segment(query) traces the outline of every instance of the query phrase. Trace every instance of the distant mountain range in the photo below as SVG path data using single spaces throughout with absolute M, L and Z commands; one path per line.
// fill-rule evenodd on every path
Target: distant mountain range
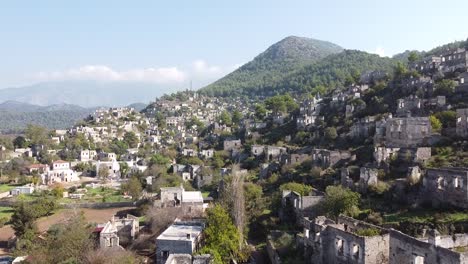
M 154 84 L 138 82 L 109 82 L 87 81 L 62 81 L 60 82 L 52 82 L 40 83 L 28 86 L 13 88 L 0 89 L 0 102 L 5 101 L 14 101 L 43 106 L 69 104 L 78 105 L 85 108 L 105 105 L 108 106 L 125 106 L 137 102 L 149 102 L 166 93 L 176 92 L 175 88 L 162 87 Z

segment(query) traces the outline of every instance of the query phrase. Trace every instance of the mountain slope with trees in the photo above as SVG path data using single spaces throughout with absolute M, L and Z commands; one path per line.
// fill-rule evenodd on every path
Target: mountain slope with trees
M 382 71 L 389 71 L 396 61 L 390 58 L 383 58 L 376 55 L 354 50 L 344 50 L 340 47 L 332 43 L 312 39 L 295 37 L 288 37 L 270 47 L 251 61 L 230 74 L 200 90 L 203 93 L 216 96 L 245 95 L 253 96 L 262 95 L 272 95 L 290 91 L 294 92 L 307 91 L 322 91 L 324 86 L 333 88 L 356 80 L 362 72 L 375 70 Z
M 213 95 L 227 95 L 233 90 L 247 90 L 258 87 L 266 87 L 271 86 L 279 81 L 285 76 L 302 67 L 317 62 L 329 55 L 342 52 L 343 48 L 335 44 L 328 42 L 314 39 L 290 36 L 269 47 L 266 51 L 260 54 L 251 61 L 228 75 L 203 89 L 207 93 Z

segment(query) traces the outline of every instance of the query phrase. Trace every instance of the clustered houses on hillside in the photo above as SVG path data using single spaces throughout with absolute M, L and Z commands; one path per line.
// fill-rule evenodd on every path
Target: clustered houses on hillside
M 25 175 L 39 176 L 43 185 L 77 183 L 83 175 L 122 182 L 135 175 L 144 190 L 142 197 L 151 200 L 153 207 L 163 210 L 176 209 L 180 217 L 157 237 L 155 255 L 156 263 L 210 263 L 211 256 L 194 256 L 195 252 L 203 246 L 205 224 L 201 220 L 212 198 L 203 197 L 208 193 L 217 194 L 223 191 L 230 176 L 245 176 L 245 180 L 259 185 L 261 191 L 278 192 L 278 185 L 292 181 L 313 185 L 315 189 L 302 195 L 298 191 L 282 189 L 278 196 L 267 194 L 282 200 L 278 214 L 281 221 L 288 221 L 292 213 L 295 221 L 291 222 L 305 231 L 294 239 L 307 263 L 436 263 L 467 263 L 468 256 L 459 250 L 468 246 L 466 236 L 460 228 L 450 231 L 452 238 L 433 229 L 411 235 L 371 222 L 364 209 L 359 220 L 341 215 L 333 219 L 321 215 L 320 206 L 326 198 L 326 186 L 335 185 L 358 192 L 367 199 L 368 211 L 401 208 L 440 208 L 467 209 L 468 196 L 468 170 L 465 156 L 446 158 L 440 153 L 463 153 L 468 138 L 467 71 L 467 51 L 458 49 L 409 64 L 411 71 L 393 80 L 390 74 L 378 71 L 363 73 L 352 78 L 354 82 L 313 96 L 292 95 L 264 103 L 252 98 L 213 98 L 189 91 L 159 98 L 140 113 L 130 108 L 99 109 L 84 121 L 67 130 L 57 130 L 49 137 L 56 147 L 52 150 L 41 144 L 18 148 L 8 153 L 7 158 L 24 157 L 34 161 L 26 167 Z M 129 215 L 121 219 L 113 218 L 95 229 L 101 248 L 122 248 L 139 236 L 139 219 Z M 12 189 L 12 194 L 28 194 L 34 191 L 33 185 Z M 452 93 L 440 93 L 441 80 L 450 81 Z M 277 263 L 277 257 L 272 243 L 267 243 L 272 262 Z M 378 197 L 378 209 L 374 208 L 373 195 Z M 454 150 L 446 147 L 456 141 Z
M 468 136 L 468 111 L 466 103 L 468 95 L 465 91 L 468 66 L 467 52 L 464 48 L 443 53 L 440 57 L 432 57 L 410 64 L 411 72 L 388 85 L 391 89 L 401 92 L 401 97 L 396 91 L 393 95 L 392 105 L 385 105 L 383 100 L 373 107 L 385 107 L 385 111 L 370 109 L 369 90 L 390 76 L 382 73 L 366 73 L 361 76 L 360 83 L 337 89 L 321 96 L 319 100 L 302 100 L 296 119 L 297 134 L 306 135 L 306 141 L 325 146 L 324 137 L 333 138 L 335 142 L 330 150 L 310 147 L 287 147 L 279 161 L 273 172 L 279 172 L 288 164 L 299 168 L 306 165 L 321 169 L 321 176 L 334 173 L 334 183 L 350 189 L 370 199 L 377 193 L 388 190 L 394 207 L 427 208 L 462 210 L 467 208 L 468 169 L 463 161 L 437 163 L 441 151 L 451 146 L 451 140 L 459 140 L 459 159 L 463 160 Z M 325 194 L 315 191 L 305 196 L 290 190 L 283 190 L 281 215 L 283 221 L 289 221 L 290 214 L 294 215 L 295 223 L 305 231 L 296 237 L 296 243 L 303 253 L 305 263 L 468 263 L 468 256 L 463 248 L 468 246 L 463 228 L 441 233 L 434 229 L 430 230 L 424 229 L 410 235 L 391 228 L 386 228 L 342 215 L 335 220 L 319 215 L 322 210 L 320 204 Z M 276 248 L 274 240 L 281 236 L 273 231 L 266 242 L 271 263 L 278 263 L 280 249 Z M 264 146 L 254 145 L 250 147 L 255 158 L 265 154 Z M 326 133 L 327 127 L 322 127 L 322 123 L 336 124 L 336 135 Z M 450 93 L 441 93 L 441 85 L 453 83 L 455 89 Z M 452 122 L 443 119 L 442 114 L 450 114 Z M 322 122 L 317 123 L 315 117 L 323 115 Z M 350 146 L 358 146 L 359 151 L 353 150 Z

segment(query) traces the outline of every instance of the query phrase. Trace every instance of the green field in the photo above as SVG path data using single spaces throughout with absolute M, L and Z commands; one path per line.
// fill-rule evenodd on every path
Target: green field
M 9 207 L 0 207 L 0 218 L 6 217 L 9 220 L 13 213 L 13 208 Z
M 14 186 L 6 184 L 0 184 L 0 193 L 7 192 L 14 188 Z
M 83 199 L 78 199 L 62 198 L 57 201 L 60 203 L 91 203 L 112 202 L 121 202 L 130 201 L 130 199 L 125 199 L 122 195 L 119 190 L 112 189 L 108 188 L 86 188 L 88 193 L 84 193 Z
M 413 210 L 397 213 L 384 215 L 384 223 L 394 223 L 405 222 L 405 221 L 413 223 L 427 223 L 436 221 L 442 223 L 451 223 L 468 221 L 468 211 L 463 211 L 443 212 L 432 210 Z

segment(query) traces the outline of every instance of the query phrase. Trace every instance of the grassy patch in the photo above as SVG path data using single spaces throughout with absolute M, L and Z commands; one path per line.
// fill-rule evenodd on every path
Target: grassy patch
M 209 197 L 210 193 L 209 191 L 203 191 L 202 193 L 202 197 L 205 198 Z
M 82 199 L 78 199 L 62 198 L 58 201 L 61 203 L 92 203 L 113 202 L 119 202 L 130 201 L 129 199 L 125 199 L 122 195 L 119 190 L 108 188 L 87 188 L 87 191 L 84 195 Z
M 4 217 L 8 219 L 8 221 L 11 217 L 13 213 L 14 212 L 12 207 L 0 207 L 0 218 L 3 218 Z
M 384 223 L 398 223 L 402 222 L 419 223 L 430 223 L 436 221 L 442 223 L 451 223 L 468 221 L 468 211 L 450 212 L 442 212 L 434 210 L 411 210 L 392 214 L 388 214 L 384 215 Z
M 6 184 L 0 184 L 0 193 L 9 192 L 10 190 L 14 188 L 14 186 Z

